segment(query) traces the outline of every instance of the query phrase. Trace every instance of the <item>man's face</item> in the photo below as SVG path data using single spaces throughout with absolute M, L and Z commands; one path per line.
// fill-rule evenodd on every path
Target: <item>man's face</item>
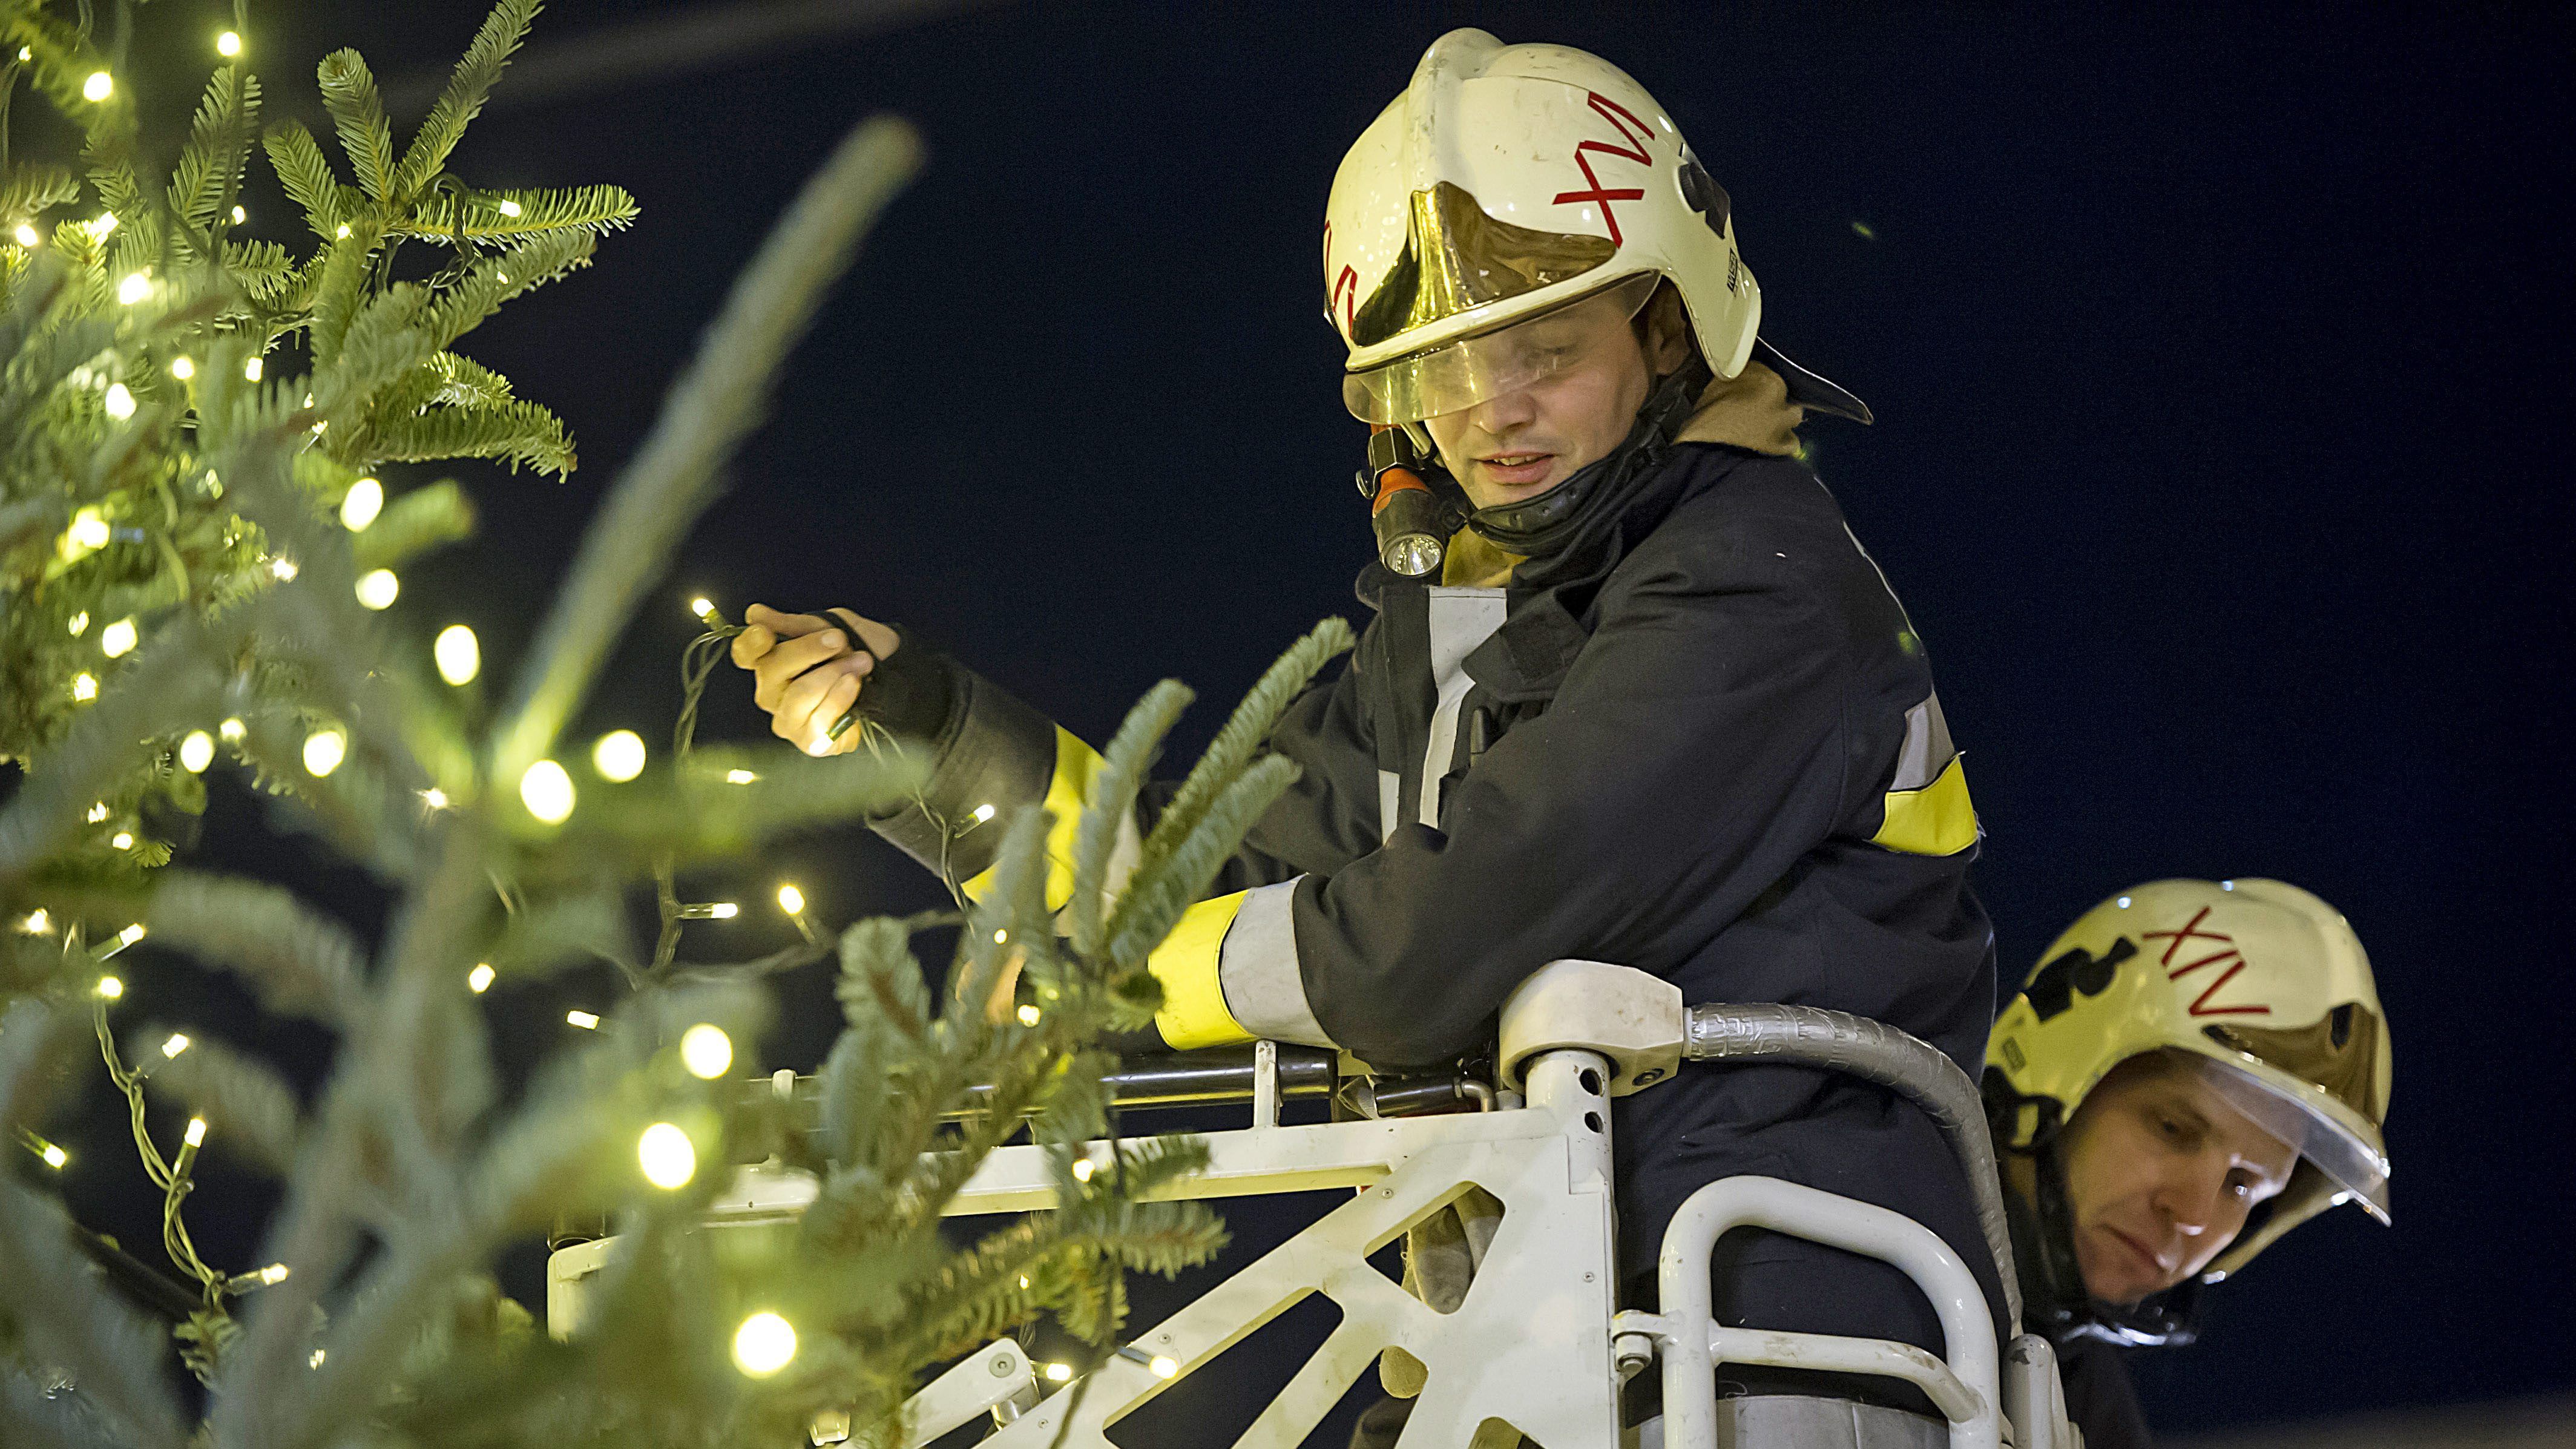
M 2234 1239 L 2254 1206 L 2282 1191 L 2298 1158 L 2294 1149 L 2248 1119 L 2189 1067 L 2152 1053 L 2125 1061 L 2086 1097 L 2068 1126 L 2061 1153 L 2075 1248 L 2087 1293 L 2097 1299 L 2126 1306 L 2202 1272 Z
M 1532 348 L 1563 351 L 1566 363 L 1541 381 L 1463 409 L 1424 420 L 1445 466 L 1478 508 L 1519 502 L 1549 491 L 1583 467 L 1608 455 L 1629 433 L 1657 375 L 1635 326 L 1614 299 L 1601 296 L 1521 325 Z M 1662 368 L 1674 367 L 1687 352 L 1677 299 L 1668 293 L 1648 305 L 1648 326 Z

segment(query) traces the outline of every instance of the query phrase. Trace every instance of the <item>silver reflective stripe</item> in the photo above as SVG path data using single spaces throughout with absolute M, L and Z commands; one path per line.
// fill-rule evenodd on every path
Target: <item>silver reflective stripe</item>
M 1454 754 L 1459 713 L 1473 682 L 1463 669 L 1463 660 L 1503 625 L 1507 611 L 1505 591 L 1498 588 L 1434 587 L 1428 591 L 1429 625 L 1433 673 L 1438 693 L 1423 769 L 1417 816 L 1421 823 L 1438 828 L 1440 788 Z
M 1379 790 L 1379 813 L 1382 844 L 1392 836 L 1399 822 L 1401 778 L 1397 772 L 1381 770 L 1377 774 Z
M 1247 891 L 1219 950 L 1218 977 L 1227 1012 L 1246 1030 L 1260 1038 L 1323 1047 L 1336 1045 L 1322 1031 L 1306 1001 L 1295 947 L 1292 901 L 1299 878 Z
M 1936 694 L 1906 712 L 1907 728 L 1891 790 L 1901 792 L 1923 789 L 1934 782 L 1957 754 Z

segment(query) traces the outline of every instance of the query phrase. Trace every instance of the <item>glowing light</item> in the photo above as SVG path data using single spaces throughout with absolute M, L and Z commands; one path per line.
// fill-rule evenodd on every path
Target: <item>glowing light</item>
M 694 1145 L 684 1130 L 670 1122 L 658 1122 L 645 1129 L 638 1141 L 639 1164 L 647 1180 L 656 1186 L 668 1190 L 684 1186 L 694 1177 L 696 1161 Z
M 381 482 L 373 477 L 362 477 L 353 483 L 340 506 L 339 515 L 343 526 L 351 532 L 363 531 L 378 517 L 385 501 Z
M 347 737 L 343 731 L 336 729 L 322 729 L 309 734 L 302 747 L 302 758 L 305 768 L 317 778 L 327 777 L 343 762 L 346 753 Z
M 108 658 L 118 658 L 131 651 L 137 643 L 138 634 L 134 619 L 127 617 L 106 626 L 102 631 L 100 641 L 101 650 Z
M 67 1153 L 59 1146 L 48 1142 L 43 1145 L 40 1154 L 42 1160 L 51 1168 L 59 1170 L 67 1164 Z
M 207 1131 L 207 1121 L 200 1116 L 191 1119 L 185 1131 L 184 1140 L 188 1147 L 202 1147 Z
M 162 1045 L 161 1049 L 166 1059 L 174 1059 L 190 1047 L 190 1040 L 185 1034 L 173 1033 Z
M 711 919 L 728 920 L 737 917 L 739 913 L 739 905 L 732 902 L 719 902 L 711 905 L 707 910 Z
M 40 908 L 25 916 L 20 925 L 20 929 L 26 934 L 43 934 L 49 932 L 51 928 L 50 914 L 44 909 Z
M 577 1009 L 566 1012 L 567 1023 L 577 1028 L 587 1030 L 596 1030 L 600 1024 L 600 1019 L 596 1014 Z
M 122 421 L 131 417 L 136 410 L 136 402 L 130 389 L 123 383 L 110 384 L 103 397 L 103 408 L 111 419 Z
M 92 551 L 105 547 L 110 540 L 111 529 L 96 506 L 86 506 L 77 510 L 67 532 L 68 541 L 81 550 Z
M 787 1320 L 773 1312 L 763 1311 L 751 1315 L 742 1322 L 733 1338 L 732 1353 L 737 1367 L 748 1376 L 765 1377 L 781 1370 L 793 1359 L 797 1345 L 796 1331 Z
M 447 626 L 436 636 L 433 645 L 433 657 L 440 677 L 451 686 L 463 686 L 479 674 L 479 640 L 470 627 L 460 623 Z
M 631 730 L 621 729 L 603 735 L 595 744 L 592 753 L 592 762 L 597 773 L 609 781 L 621 783 L 633 780 L 643 771 L 647 756 L 647 748 L 640 735 Z
M 173 377 L 183 381 L 191 379 L 194 375 L 195 369 L 192 360 L 185 356 L 180 356 L 172 359 L 169 365 L 169 370 Z
M 379 568 L 359 576 L 354 588 L 356 599 L 366 608 L 379 611 L 391 606 L 399 596 L 400 585 L 398 577 L 392 570 Z
M 777 899 L 780 909 L 791 916 L 801 914 L 806 907 L 806 900 L 800 889 L 793 884 L 781 884 L 777 892 Z
M 514 218 L 521 216 L 523 209 L 519 203 L 514 200 L 504 199 L 497 204 L 497 209 L 502 216 Z
M 325 1362 L 327 1355 L 325 1349 L 317 1348 L 308 1356 L 308 1368 L 318 1369 Z
M 299 569 L 294 560 L 283 557 L 276 557 L 269 561 L 269 570 L 274 578 L 281 582 L 291 581 L 297 576 Z
M 348 239 L 351 234 L 351 229 L 347 223 L 340 223 L 335 228 L 335 239 Z
M 1156 1378 L 1168 1380 L 1177 1377 L 1179 1370 L 1177 1362 L 1169 1356 L 1155 1355 L 1149 1362 L 1149 1370 Z
M 112 95 L 114 88 L 113 77 L 105 69 L 91 73 L 85 80 L 82 93 L 90 102 L 103 102 Z
M 231 219 L 235 225 L 240 225 L 246 223 L 247 219 L 246 207 L 236 203 L 231 210 Z
M 1008 939 L 1008 933 L 1006 929 L 997 929 L 994 933 L 993 939 L 996 944 L 1006 944 Z
M 282 1263 L 274 1263 L 260 1270 L 257 1275 L 263 1285 L 272 1286 L 285 1280 L 290 1274 L 290 1269 Z
M 732 1063 L 733 1049 L 728 1035 L 713 1023 L 700 1023 L 690 1027 L 681 1037 L 679 1051 L 684 1066 L 692 1075 L 704 1080 L 715 1080 L 725 1075 Z
M 97 994 L 102 998 L 108 1000 L 120 1000 L 124 992 L 124 986 L 120 978 L 110 975 L 101 977 L 95 988 Z
M 119 223 L 114 213 L 103 213 L 89 223 L 89 227 L 95 238 L 102 240 L 116 230 Z
M 216 38 L 215 46 L 219 54 L 226 57 L 236 57 L 242 53 L 242 39 L 237 32 L 230 30 L 222 31 Z
M 1096 1165 L 1087 1158 L 1075 1160 L 1071 1167 L 1072 1174 L 1078 1182 L 1088 1182 L 1096 1172 Z
M 478 995 L 487 991 L 495 978 L 494 969 L 487 963 L 478 963 L 468 974 L 467 982 L 470 992 Z
M 263 362 L 260 357 L 254 356 L 246 360 L 244 366 L 244 375 L 246 380 L 256 382 L 261 379 L 263 370 Z
M 218 735 L 227 742 L 239 742 L 246 736 L 246 727 L 244 722 L 237 717 L 228 717 L 219 724 Z
M 76 675 L 71 686 L 72 697 L 78 702 L 88 702 L 97 698 L 98 684 L 96 678 L 88 672 L 83 672 Z
M 419 794 L 426 808 L 433 811 L 448 808 L 450 801 L 444 790 L 437 787 L 430 787 L 420 791 Z
M 1040 1024 L 1043 1014 L 1040 1008 L 1033 1004 L 1023 1004 L 1017 1008 L 1017 1017 L 1022 1026 L 1033 1028 Z
M 98 801 L 85 813 L 85 819 L 90 823 L 96 823 L 103 822 L 111 812 L 105 801 Z
M 1070 1364 L 1062 1362 L 1049 1362 L 1044 1365 L 1044 1376 L 1050 1382 L 1059 1384 L 1069 1382 L 1073 1376 L 1073 1369 Z
M 135 843 L 135 838 L 131 832 L 121 831 L 111 837 L 110 843 L 113 848 L 120 851 L 130 850 Z
M 68 621 L 68 631 L 72 637 L 78 637 L 86 631 L 90 621 L 90 616 L 87 611 L 79 611 Z
M 692 615 L 703 620 L 714 612 L 715 607 L 712 601 L 702 596 L 691 598 L 688 607 Z
M 979 824 L 991 821 L 996 813 L 996 807 L 989 802 L 976 807 L 972 814 L 972 819 Z
M 203 730 L 189 732 L 182 740 L 177 752 L 179 762 L 190 774 L 201 773 L 211 764 L 215 748 L 214 738 Z
M 125 276 L 118 284 L 117 299 L 120 304 L 130 306 L 140 303 L 149 297 L 152 283 L 148 272 L 138 271 Z
M 533 763 L 524 773 L 519 784 L 519 794 L 529 813 L 540 821 L 550 825 L 559 824 L 572 813 L 576 802 L 575 788 L 568 774 L 561 765 L 549 758 Z
M 726 778 L 728 783 L 740 785 L 751 783 L 759 779 L 758 773 L 746 769 L 735 768 L 727 771 Z
M 41 236 L 31 224 L 22 221 L 15 226 L 13 236 L 21 247 L 32 248 L 40 244 Z

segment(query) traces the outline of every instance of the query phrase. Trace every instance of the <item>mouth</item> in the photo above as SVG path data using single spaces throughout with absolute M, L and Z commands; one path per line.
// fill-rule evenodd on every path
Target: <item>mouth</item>
M 1475 461 L 1488 480 L 1499 484 L 1514 485 L 1533 483 L 1544 478 L 1552 466 L 1556 455 L 1546 452 L 1522 451 L 1495 454 L 1479 458 Z
M 2105 1226 L 2104 1231 L 2135 1256 L 2143 1267 L 2159 1278 L 2172 1272 L 2170 1266 L 2160 1257 L 2139 1240 L 2117 1229 Z

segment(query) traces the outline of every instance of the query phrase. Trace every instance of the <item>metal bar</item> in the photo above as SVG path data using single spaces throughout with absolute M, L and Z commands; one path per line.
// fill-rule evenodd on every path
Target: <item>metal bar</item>
M 1916 1346 L 1892 1341 L 1718 1326 L 1711 1329 L 1708 1352 L 1711 1365 L 1736 1364 L 1883 1376 L 1902 1379 L 1922 1389 L 1947 1419 L 1961 1423 L 1983 1412 L 1976 1395 L 1939 1358 Z

